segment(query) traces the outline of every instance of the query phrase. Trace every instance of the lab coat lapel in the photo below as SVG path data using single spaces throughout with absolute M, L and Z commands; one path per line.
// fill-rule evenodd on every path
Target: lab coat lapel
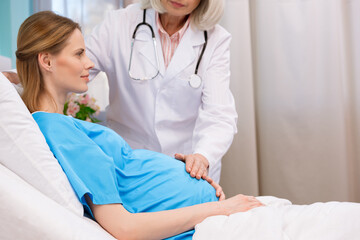
M 178 74 L 195 61 L 197 61 L 198 53 L 200 51 L 196 48 L 205 43 L 203 31 L 196 30 L 190 25 L 180 42 L 168 67 L 165 77 L 170 79 L 174 79 Z M 194 72 L 195 70 L 195 63 L 194 65 Z

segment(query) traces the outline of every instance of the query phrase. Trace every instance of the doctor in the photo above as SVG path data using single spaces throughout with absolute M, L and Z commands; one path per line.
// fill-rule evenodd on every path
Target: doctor
M 142 0 L 140 4 L 133 4 L 124 9 L 110 12 L 101 24 L 96 27 L 86 42 L 88 56 L 96 65 L 90 77 L 95 77 L 100 70 L 107 74 L 110 89 L 107 122 L 108 126 L 117 132 L 134 148 L 143 148 L 164 153 L 186 162 L 186 170 L 193 176 L 199 179 L 208 175 L 218 183 L 220 179 L 221 159 L 231 145 L 236 129 L 237 114 L 235 108 L 234 100 L 229 88 L 230 72 L 229 68 L 230 58 L 229 48 L 231 37 L 229 33 L 217 24 L 223 14 L 224 0 Z

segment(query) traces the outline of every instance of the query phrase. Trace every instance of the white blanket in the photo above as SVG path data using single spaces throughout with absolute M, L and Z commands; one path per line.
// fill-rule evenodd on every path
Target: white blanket
M 360 203 L 338 202 L 316 203 L 309 205 L 292 205 L 290 201 L 273 197 L 259 197 L 257 198 L 267 206 L 253 209 L 249 211 L 233 214 L 229 216 L 214 216 L 206 219 L 195 227 L 195 232 L 193 240 L 257 240 L 360 240 Z

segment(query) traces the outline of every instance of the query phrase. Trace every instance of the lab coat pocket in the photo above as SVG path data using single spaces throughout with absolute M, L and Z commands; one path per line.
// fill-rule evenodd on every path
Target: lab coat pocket
M 200 76 L 200 81 L 198 86 L 194 87 L 194 81 L 191 81 L 193 75 L 195 75 L 195 73 L 194 66 L 190 65 L 192 66 L 187 67 L 176 76 L 177 84 L 184 90 L 192 94 L 197 94 L 202 91 L 201 90 L 203 86 L 203 84 Z M 191 82 L 192 84 L 189 83 Z
M 194 103 L 199 103 L 201 99 L 203 84 L 201 80 L 199 86 L 197 87 L 192 86 L 194 82 L 191 82 L 191 76 L 195 74 L 194 73 L 191 69 L 191 68 L 185 70 L 177 76 L 176 83 L 174 83 L 174 84 L 182 96 L 185 97 Z
M 166 101 L 171 104 L 173 110 L 176 114 L 178 116 L 179 120 L 193 122 L 196 115 L 197 117 L 198 110 L 201 104 L 202 86 L 198 88 L 192 88 L 189 84 L 189 74 L 185 71 L 179 76 L 166 86 L 167 90 Z

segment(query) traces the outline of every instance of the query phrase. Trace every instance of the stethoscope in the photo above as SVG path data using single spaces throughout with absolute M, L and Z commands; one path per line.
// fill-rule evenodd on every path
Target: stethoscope
M 146 22 L 146 9 L 144 9 L 143 14 L 143 22 L 140 23 L 136 26 L 132 36 L 131 49 L 129 64 L 128 72 L 130 77 L 134 80 L 141 81 L 151 80 L 155 78 L 156 78 L 159 73 L 160 69 L 159 64 L 159 59 L 156 47 L 156 43 L 155 34 L 151 25 Z M 138 28 L 143 25 L 146 26 L 150 29 L 153 41 L 154 52 L 155 52 L 157 70 L 154 76 L 148 77 L 146 76 L 141 78 L 137 78 L 132 75 L 130 70 L 132 62 L 133 50 L 135 39 Z M 207 45 L 208 36 L 207 35 L 207 31 L 204 31 L 204 36 L 205 42 L 202 49 L 201 53 L 197 62 L 195 72 L 190 76 L 188 81 L 190 86 L 193 88 L 198 88 L 201 86 L 202 80 L 200 76 L 198 74 L 198 69 L 202 59 L 205 50 Z

